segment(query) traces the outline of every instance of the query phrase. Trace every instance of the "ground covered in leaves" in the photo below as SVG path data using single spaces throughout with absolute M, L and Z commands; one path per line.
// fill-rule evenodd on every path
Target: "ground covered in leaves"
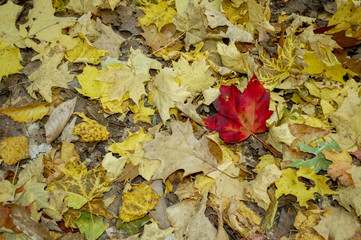
M 354 0 L 319 1 L 293 0 L 286 1 L 228 0 L 94 0 L 42 0 L 24 1 L 0 0 L 0 13 L 0 239 L 190 239 L 194 240 L 253 239 L 360 239 L 361 191 L 361 99 L 360 95 L 361 53 L 361 2 Z

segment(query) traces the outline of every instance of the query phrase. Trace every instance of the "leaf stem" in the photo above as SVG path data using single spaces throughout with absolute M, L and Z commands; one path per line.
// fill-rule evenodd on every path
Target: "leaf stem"
M 250 134 L 254 137 L 259 141 L 268 149 L 276 156 L 282 154 L 279 152 L 275 149 L 269 145 L 267 144 L 257 136 L 253 133 Z

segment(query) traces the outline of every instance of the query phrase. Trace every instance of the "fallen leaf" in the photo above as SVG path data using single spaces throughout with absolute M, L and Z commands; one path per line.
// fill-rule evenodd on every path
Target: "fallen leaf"
M 337 193 L 332 190 L 331 191 L 326 183 L 329 179 L 321 175 L 318 175 L 311 169 L 300 167 L 296 174 L 293 169 L 289 168 L 283 169 L 281 178 L 275 182 L 277 188 L 276 193 L 276 199 L 283 195 L 291 194 L 297 197 L 298 203 L 302 206 L 308 207 L 307 201 L 314 199 L 313 193 L 318 192 L 322 196 L 325 194 L 332 194 Z M 299 177 L 303 177 L 313 181 L 314 186 L 308 189 L 305 184 L 298 180 Z
M 151 179 L 163 179 L 163 181 L 174 172 L 180 169 L 184 170 L 184 176 L 198 172 L 202 172 L 206 174 L 217 169 L 217 160 L 211 153 L 208 147 L 208 140 L 205 135 L 199 140 L 194 137 L 191 123 L 188 121 L 184 123 L 180 121 L 171 121 L 170 126 L 172 131 L 172 135 L 169 135 L 165 132 L 161 132 L 157 134 L 154 140 L 147 142 L 143 145 L 145 152 L 145 157 L 151 159 L 157 159 L 161 160 L 161 165 Z
M 25 47 L 24 41 L 20 35 L 19 34 L 19 30 L 16 24 L 16 21 L 21 12 L 23 8 L 23 6 L 17 5 L 12 2 L 13 1 L 8 1 L 7 3 L 0 6 L 0 38 L 7 44 L 15 44 L 15 42 L 18 47 Z
M 71 36 L 63 34 L 62 30 L 73 25 L 76 21 L 76 17 L 58 17 L 54 16 L 55 12 L 51 2 L 44 0 L 37 0 L 33 2 L 33 8 L 29 10 L 28 16 L 27 16 L 29 20 L 24 24 L 19 26 L 21 36 L 26 38 L 26 45 L 29 47 L 39 47 L 36 41 L 36 39 L 47 42 L 54 43 L 59 43 L 64 46 L 65 46 L 67 50 L 71 49 L 76 46 L 76 42 L 72 38 Z
M 11 107 L 5 108 L 0 110 L 0 114 L 1 113 L 10 117 L 15 121 L 19 122 L 20 123 L 25 122 L 27 123 L 31 121 L 36 121 L 43 118 L 44 116 L 48 114 L 49 110 L 49 105 L 46 101 L 41 103 L 29 104 L 25 106 L 17 107 Z
M 270 93 L 266 92 L 261 83 L 254 76 L 248 84 L 248 86 L 242 94 L 235 85 L 227 86 L 220 86 L 221 96 L 213 103 L 218 112 L 217 114 L 206 119 L 204 121 L 208 129 L 216 131 L 220 133 L 220 137 L 226 142 L 238 142 L 247 139 L 249 136 L 266 131 L 266 120 L 272 115 L 272 111 L 268 111 L 270 98 Z
M 53 239 L 51 235 L 49 230 L 43 225 L 34 220 L 28 212 L 25 207 L 15 204 L 11 204 L 10 206 L 12 210 L 12 212 L 10 215 L 14 224 L 16 227 L 18 229 L 28 236 L 29 238 L 44 239 Z
M 355 167 L 350 170 L 350 173 L 354 182 L 354 186 L 342 186 L 337 189 L 338 193 L 337 195 L 333 195 L 333 198 L 338 201 L 340 205 L 350 212 L 355 211 L 357 217 L 361 215 L 361 200 L 359 194 L 361 190 L 361 167 Z
M 182 86 L 187 86 L 187 91 L 191 93 L 194 97 L 198 95 L 203 90 L 208 88 L 213 85 L 216 79 L 212 76 L 210 70 L 209 72 L 210 66 L 207 64 L 206 59 L 203 59 L 198 61 L 194 61 L 190 64 L 185 58 L 181 57 L 177 62 L 173 61 L 173 68 L 177 75 L 176 79 L 179 81 Z
M 69 194 L 66 198 L 68 202 L 68 206 L 75 209 L 79 209 L 86 203 L 91 201 L 92 199 L 103 196 L 103 193 L 109 191 L 111 187 L 109 186 L 110 180 L 105 177 L 105 172 L 100 170 L 94 169 L 88 171 L 84 163 L 77 161 L 70 161 L 65 164 L 62 170 L 66 177 L 66 181 L 59 180 L 48 186 L 49 191 L 60 189 L 60 190 L 64 190 Z
M 98 238 L 107 228 L 109 225 L 109 223 L 105 223 L 102 216 L 97 216 L 87 212 L 83 211 L 82 210 L 80 218 L 74 220 L 76 225 L 77 225 L 81 233 L 85 233 L 88 240 L 94 240 Z
M 73 80 L 73 76 L 66 70 L 68 69 L 58 68 L 58 66 L 61 62 L 63 58 L 64 54 L 60 53 L 52 56 L 45 56 L 42 60 L 42 65 L 29 76 L 29 80 L 33 83 L 27 88 L 28 93 L 34 98 L 37 99 L 35 92 L 39 92 L 47 102 L 52 103 L 52 87 L 57 87 L 68 88 L 67 83 Z
M 156 207 L 158 203 L 160 195 L 155 194 L 150 186 L 143 184 L 137 184 L 139 185 L 134 185 L 127 191 L 123 192 L 123 205 L 119 209 L 119 218 L 124 222 L 129 222 L 143 217 Z
M 94 120 L 91 119 L 85 116 L 86 115 L 82 112 L 77 112 L 79 113 L 74 113 L 76 114 L 83 118 L 84 122 L 79 123 L 75 128 L 74 126 L 73 133 L 74 135 L 78 135 L 81 137 L 81 141 L 86 142 L 102 141 L 106 141 L 108 139 L 109 133 L 106 128 L 105 126 L 101 125 Z
M 321 219 L 317 226 L 312 227 L 325 239 L 340 239 L 338 240 L 347 239 L 351 239 L 356 233 L 359 230 L 360 226 L 356 216 L 346 211 L 342 208 L 330 207 L 331 214 L 326 217 L 321 216 Z M 340 232 L 339 229 L 344 229 L 344 231 Z
M 327 171 L 328 175 L 334 180 L 338 179 L 344 186 L 347 186 L 354 185 L 352 178 L 352 176 L 349 172 L 349 170 L 353 167 L 352 162 L 352 156 L 346 151 L 345 150 L 340 153 L 337 153 L 334 151 L 323 150 L 322 152 L 327 159 L 333 162 L 328 168 Z
M 297 215 L 295 219 L 294 226 L 298 231 L 295 235 L 295 239 L 308 239 L 323 240 L 324 238 L 316 232 L 313 228 L 315 226 L 319 223 L 322 214 L 321 210 L 315 209 L 317 210 L 311 210 L 311 209 L 304 212 L 305 211 L 297 211 Z
M 165 25 L 159 32 L 157 27 L 155 24 L 151 24 L 147 26 L 141 26 L 144 32 L 142 35 L 145 38 L 144 45 L 149 46 L 151 47 L 153 51 L 156 51 L 162 47 L 168 46 L 170 44 L 175 40 L 174 34 L 175 36 L 176 30 L 176 29 L 174 24 L 169 24 Z
M 20 63 L 21 60 L 22 62 L 22 58 L 20 53 L 20 49 L 17 47 L 9 45 L 6 44 L 3 39 L 2 39 L 0 43 L 0 62 L 2 66 L 1 70 L 0 71 L 0 83 L 3 76 L 7 76 L 11 74 L 19 73 L 22 68 L 23 70 L 23 66 Z
M 327 150 L 331 151 L 334 150 L 338 152 L 339 150 L 339 146 L 337 142 L 333 141 L 330 143 L 325 142 L 321 141 L 317 141 L 317 147 L 315 148 L 309 146 L 301 143 L 298 144 L 301 151 L 314 154 L 315 156 L 314 158 L 305 160 L 301 159 L 297 159 L 291 163 L 290 163 L 286 166 L 291 167 L 295 167 L 300 168 L 298 167 L 312 168 L 317 173 L 321 170 L 327 170 L 331 162 L 325 158 L 326 157 L 322 154 L 323 150 Z
M 176 102 L 184 102 L 191 94 L 185 89 L 188 87 L 178 85 L 174 80 L 177 74 L 173 69 L 169 68 L 163 68 L 154 79 L 148 86 L 150 91 L 154 91 L 154 96 L 152 100 L 154 104 L 158 109 L 161 118 L 164 123 L 170 118 L 169 109 L 176 106 Z
M 69 50 L 65 53 L 65 57 L 69 62 L 80 63 L 78 62 L 83 62 L 97 65 L 98 64 L 100 63 L 100 57 L 104 56 L 105 55 L 107 51 L 105 50 L 99 50 L 94 47 L 94 46 L 90 45 L 82 34 L 77 38 L 72 39 L 77 42 L 77 45 L 73 48 Z
M 157 27 L 159 32 L 160 30 L 161 32 L 162 27 L 172 22 L 172 19 L 177 13 L 173 7 L 169 6 L 167 1 L 161 0 L 155 4 L 151 3 L 145 7 L 139 7 L 145 14 L 145 16 L 141 18 L 138 19 L 139 23 L 143 25 L 147 26 L 154 23 Z
M 20 136 L 16 137 L 13 137 L 5 138 L 1 141 L 0 146 L 0 155 L 4 162 L 8 165 L 14 165 L 21 160 L 27 157 L 28 153 L 29 143 L 28 145 L 28 140 L 26 136 Z
M 81 1 L 73 0 L 69 0 L 68 4 L 65 7 L 76 13 L 83 14 L 85 14 L 89 12 L 89 11 L 94 14 L 96 14 L 98 10 L 99 5 L 101 5 L 103 1 L 101 0 L 91 0 L 93 1 L 85 0 L 79 0 Z
M 213 225 L 205 215 L 206 204 L 207 200 L 207 192 L 203 197 L 202 201 L 200 203 L 197 211 L 194 216 L 191 217 L 181 229 L 175 232 L 175 236 L 179 239 L 183 237 L 187 239 L 212 240 L 216 240 L 217 231 Z
M 77 98 L 73 98 L 73 99 L 67 101 L 61 104 L 57 107 L 54 109 L 45 125 L 45 132 L 46 140 L 48 144 L 55 140 L 61 133 L 74 111 L 76 103 Z

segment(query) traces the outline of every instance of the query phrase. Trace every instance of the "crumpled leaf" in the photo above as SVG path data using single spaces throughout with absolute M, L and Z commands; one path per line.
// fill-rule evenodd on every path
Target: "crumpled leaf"
M 43 118 L 44 116 L 48 114 L 49 110 L 49 103 L 45 102 L 41 102 L 43 103 L 36 103 L 18 107 L 11 107 L 5 108 L 0 110 L 0 114 L 1 113 L 10 117 L 15 121 L 19 122 L 20 123 L 25 122 L 27 123 L 31 121 L 36 121 Z
M 86 142 L 102 141 L 106 141 L 108 139 L 109 133 L 106 128 L 106 127 L 97 123 L 96 121 L 89 118 L 85 116 L 84 112 L 75 113 L 83 118 L 84 122 L 80 123 L 75 127 L 74 126 L 73 133 L 74 135 L 78 135 L 81 137 L 81 141 Z
M 2 39 L 0 43 L 0 62 L 2 66 L 0 70 L 0 83 L 3 76 L 7 76 L 11 74 L 19 73 L 22 68 L 23 70 L 23 66 L 20 63 L 21 60 L 22 62 L 22 58 L 20 53 L 20 49 L 17 47 L 6 44 L 3 39 Z
M 163 179 L 163 181 L 174 172 L 180 169 L 184 169 L 184 176 L 198 172 L 202 172 L 206 174 L 217 169 L 217 161 L 208 148 L 208 139 L 204 136 L 198 140 L 194 137 L 191 123 L 188 121 L 184 123 L 180 121 L 171 121 L 170 126 L 172 131 L 172 135 L 169 135 L 164 131 L 157 134 L 154 140 L 147 142 L 143 145 L 145 152 L 145 157 L 151 159 L 159 159 L 162 163 L 152 178 L 153 179 Z
M 177 14 L 176 10 L 172 7 L 168 5 L 167 1 L 161 0 L 154 4 L 150 4 L 145 7 L 139 7 L 145 14 L 145 16 L 141 18 L 138 19 L 139 23 L 143 25 L 148 26 L 153 23 L 158 27 L 158 31 L 161 31 L 162 27 L 172 22 L 172 18 Z
M 45 125 L 45 132 L 46 140 L 48 144 L 55 140 L 61 133 L 74 111 L 76 103 L 76 98 L 67 101 L 61 104 L 56 108 L 54 109 Z
M 28 153 L 29 146 L 27 137 L 25 136 L 19 136 L 17 137 L 13 137 L 5 138 L 1 141 L 0 146 L 0 155 L 4 162 L 8 165 L 14 165 L 21 160 L 27 157 Z
M 291 194 L 297 197 L 298 203 L 302 206 L 308 207 L 307 201 L 315 198 L 314 197 L 313 193 L 318 192 L 322 196 L 326 194 L 334 194 L 337 192 L 330 190 L 327 184 L 328 178 L 321 175 L 317 175 L 313 170 L 308 168 L 301 167 L 296 173 L 292 168 L 287 168 L 282 170 L 282 177 L 275 182 L 277 189 L 275 193 L 276 198 L 281 197 L 284 193 L 284 195 Z M 312 180 L 315 186 L 307 189 L 306 185 L 298 180 L 299 177 L 303 177 Z
M 322 215 L 322 210 L 316 209 L 315 210 L 311 209 L 304 212 L 303 210 L 297 211 L 297 217 L 296 215 L 294 226 L 298 231 L 295 235 L 295 239 L 306 239 L 321 240 L 325 240 L 312 228 L 317 225 L 320 220 L 320 218 Z
M 313 170 L 317 173 L 321 170 L 327 170 L 331 162 L 325 158 L 324 154 L 322 153 L 324 149 L 325 150 L 331 151 L 333 150 L 337 152 L 339 151 L 339 146 L 337 142 L 333 140 L 331 143 L 329 143 L 321 141 L 317 141 L 317 147 L 315 148 L 309 146 L 301 143 L 298 144 L 301 151 L 314 154 L 315 156 L 314 158 L 305 160 L 301 159 L 297 159 L 291 163 L 290 163 L 286 166 L 291 167 L 295 167 L 300 168 L 298 167 L 312 168 L 313 166 Z
M 119 209 L 119 218 L 124 222 L 129 222 L 133 220 L 140 219 L 146 215 L 157 206 L 159 199 L 160 195 L 155 194 L 150 186 L 143 184 L 133 185 L 130 192 L 129 188 L 127 192 L 123 192 L 123 205 Z
M 226 142 L 237 142 L 245 140 L 251 135 L 252 135 L 266 131 L 266 120 L 272 115 L 272 111 L 269 110 L 270 93 L 266 91 L 260 82 L 254 76 L 248 84 L 248 86 L 242 94 L 235 85 L 227 86 L 220 86 L 221 96 L 213 103 L 218 112 L 217 114 L 210 117 L 204 121 L 208 129 L 216 131 L 220 133 L 220 137 Z

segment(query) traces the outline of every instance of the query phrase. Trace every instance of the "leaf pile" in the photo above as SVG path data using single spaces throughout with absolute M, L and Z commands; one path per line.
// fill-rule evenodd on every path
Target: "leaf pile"
M 1 125 L 5 127 L 0 130 L 0 237 L 7 239 L 204 239 L 359 239 L 361 235 L 361 203 L 359 195 L 361 188 L 361 93 L 359 56 L 361 43 L 361 7 L 357 1 L 349 0 L 324 3 L 318 18 L 307 16 L 307 11 L 297 9 L 290 2 L 295 13 L 285 12 L 278 16 L 272 11 L 277 1 L 201 0 L 138 0 L 134 1 L 108 0 L 34 0 L 22 6 L 9 0 L 0 4 L 0 101 Z

